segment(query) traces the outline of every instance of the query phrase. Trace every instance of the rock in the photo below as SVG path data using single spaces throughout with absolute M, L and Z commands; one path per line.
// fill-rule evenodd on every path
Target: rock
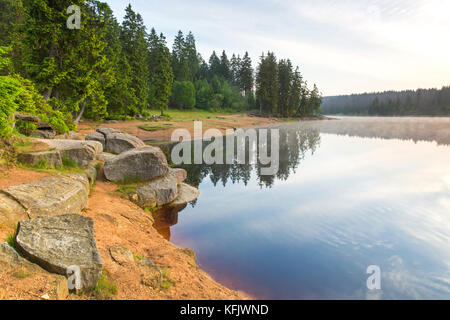
M 110 154 L 112 153 L 103 152 L 97 155 L 97 160 L 104 162 L 107 162 L 111 160 L 117 156 L 118 155 Z
M 114 261 L 121 265 L 132 264 L 134 263 L 134 257 L 131 251 L 126 248 L 118 246 L 114 246 L 109 248 L 109 251 L 111 256 Z
M 163 279 L 163 274 L 161 270 L 151 259 L 147 258 L 142 260 L 138 263 L 141 273 L 141 283 L 144 285 L 153 289 L 157 289 L 160 288 L 161 283 Z
M 91 186 L 94 185 L 97 179 L 97 170 L 96 168 L 92 166 L 88 166 L 84 171 L 88 179 Z
M 41 296 L 41 299 L 46 300 L 50 300 L 50 296 L 47 294 L 43 294 L 45 295 Z
M 75 132 L 74 131 L 70 131 L 70 132 L 55 136 L 55 139 L 59 139 L 74 140 L 81 140 L 80 136 Z
M 168 164 L 165 156 L 161 149 L 154 147 L 148 146 L 136 149 L 125 152 L 106 162 L 104 169 L 105 176 L 108 180 L 113 181 L 135 180 L 146 181 L 165 175 L 168 171 Z
M 106 150 L 111 153 L 120 154 L 129 150 L 137 148 L 144 147 L 145 143 L 137 137 L 128 134 L 122 133 L 111 133 L 106 135 Z
M 53 130 L 53 129 L 50 123 L 46 122 L 38 122 L 37 125 L 37 129 L 40 130 L 45 131 L 49 131 Z
M 11 198 L 16 200 L 17 204 L 9 202 L 4 198 L 3 199 L 9 207 L 3 208 L 3 214 L 2 213 L 2 206 L 0 200 L 0 217 L 12 210 L 17 210 L 21 206 L 30 218 L 41 216 L 52 216 L 73 213 L 78 213 L 87 206 L 89 191 L 89 182 L 86 176 L 78 174 L 74 175 L 70 175 L 50 177 L 44 178 L 38 182 L 14 186 L 1 190 Z M 20 209 L 15 217 L 23 216 Z
M 33 137 L 43 139 L 54 139 L 56 135 L 55 131 L 51 130 L 36 130 L 31 133 L 32 138 Z
M 184 183 L 178 186 L 178 197 L 171 203 L 167 206 L 178 208 L 179 207 L 183 207 L 187 204 L 196 200 L 197 200 L 200 195 L 200 194 L 199 190 L 191 186 Z
M 52 151 L 47 151 L 27 153 L 19 154 L 18 157 L 18 161 L 23 164 L 30 166 L 35 166 L 39 164 L 44 164 L 45 162 L 46 167 L 61 167 L 63 164 L 61 155 L 60 151 L 54 150 Z
M 174 168 L 169 170 L 169 174 L 171 174 L 175 176 L 178 184 L 182 184 L 187 178 L 187 171 L 183 169 L 178 168 Z
M 90 289 L 95 288 L 102 271 L 102 263 L 99 255 L 94 237 L 94 223 L 92 219 L 80 215 L 70 214 L 53 217 L 42 217 L 19 223 L 15 241 L 18 251 L 29 260 L 39 265 L 46 270 L 50 272 L 62 275 L 67 275 L 67 271 L 69 267 L 76 266 L 80 268 L 81 276 L 81 285 L 83 289 Z
M 4 225 L 12 227 L 19 221 L 28 219 L 29 217 L 24 207 L 10 196 L 4 193 L 0 189 L 0 225 Z
M 40 120 L 39 117 L 31 115 L 18 113 L 14 115 L 16 120 L 20 120 L 22 121 L 36 123 L 36 124 L 41 121 Z
M 102 144 L 96 141 L 90 141 L 68 140 L 39 140 L 50 146 L 50 147 L 60 151 L 63 158 L 70 159 L 77 162 L 81 166 L 87 166 L 96 159 L 96 155 L 103 152 Z
M 170 173 L 165 176 L 157 179 L 144 186 L 137 189 L 137 204 L 144 208 L 147 207 L 151 208 L 157 206 L 162 206 L 170 203 L 174 201 L 177 197 L 177 185 L 178 185 L 176 176 Z
M 105 135 L 99 132 L 95 132 L 86 136 L 85 140 L 90 141 L 96 141 L 101 143 L 103 147 L 103 149 L 106 149 L 106 144 Z
M 108 134 L 117 133 L 121 133 L 123 132 L 117 129 L 111 128 L 99 128 L 95 131 L 102 134 L 103 134 L 106 139 L 106 137 Z
M 49 273 L 37 265 L 30 262 L 23 258 L 12 248 L 5 242 L 0 244 L 0 272 L 7 272 L 16 271 L 20 270 L 30 274 L 41 274 L 45 277 L 47 281 L 51 283 L 55 283 L 55 287 L 51 296 L 47 294 L 48 299 L 64 300 L 68 297 L 69 293 L 67 285 L 67 280 L 64 276 L 52 274 Z

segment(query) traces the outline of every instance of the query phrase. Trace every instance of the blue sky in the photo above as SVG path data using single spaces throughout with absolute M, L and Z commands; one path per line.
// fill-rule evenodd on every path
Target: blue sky
M 198 50 L 207 61 L 213 50 L 220 53 L 224 48 L 228 54 L 249 52 L 256 67 L 258 58 L 263 51 L 274 51 L 278 58 L 289 58 L 300 67 L 309 84 L 317 83 L 324 95 L 356 93 L 377 91 L 439 87 L 450 84 L 450 1 L 445 0 L 246 0 L 106 0 L 113 9 L 117 18 L 121 21 L 127 4 L 131 3 L 135 10 L 142 15 L 148 29 L 153 27 L 167 37 L 170 49 L 178 30 L 185 32 L 192 31 L 196 37 Z

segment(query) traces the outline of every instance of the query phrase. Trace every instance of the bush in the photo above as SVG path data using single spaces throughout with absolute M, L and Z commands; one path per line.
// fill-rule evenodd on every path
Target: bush
M 0 138 L 8 138 L 12 133 L 15 119 L 14 118 L 15 113 L 19 112 L 32 115 L 37 115 L 42 121 L 49 122 L 58 133 L 64 133 L 69 131 L 74 128 L 72 123 L 70 114 L 64 114 L 59 111 L 55 111 L 43 98 L 39 93 L 32 82 L 17 75 L 0 76 Z M 9 59 L 2 57 L 9 51 L 5 48 L 0 46 L 0 71 L 10 65 Z M 35 129 L 32 125 L 18 122 L 18 130 L 28 134 Z
M 188 81 L 178 82 L 180 81 L 175 81 L 172 88 L 171 105 L 181 109 L 191 109 L 195 107 L 196 101 L 196 95 L 195 88 L 193 83 Z

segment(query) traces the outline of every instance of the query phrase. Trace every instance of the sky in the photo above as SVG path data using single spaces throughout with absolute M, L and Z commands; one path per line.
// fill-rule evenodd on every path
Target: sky
M 165 35 L 171 49 L 174 36 L 181 30 L 185 33 L 192 31 L 196 39 L 198 50 L 206 61 L 214 50 L 220 54 L 224 49 L 230 58 L 233 52 L 242 55 L 248 50 L 255 68 L 262 52 L 273 51 L 279 59 L 290 58 L 294 65 L 298 65 L 310 87 L 316 82 L 324 96 L 391 90 L 426 88 L 439 88 L 450 83 L 450 0 L 254 0 L 104 0 L 110 5 L 119 21 L 123 18 L 125 8 L 130 2 L 134 9 L 142 15 L 148 29 L 154 28 Z

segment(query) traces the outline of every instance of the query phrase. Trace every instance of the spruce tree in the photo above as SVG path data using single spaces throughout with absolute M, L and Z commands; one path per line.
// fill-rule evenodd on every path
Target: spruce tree
M 260 61 L 257 72 L 256 82 L 257 88 L 257 94 L 260 105 L 260 112 L 267 114 L 277 114 L 278 110 L 279 83 L 278 80 L 278 67 L 277 60 L 273 52 L 268 52 L 267 57 L 263 54 Z
M 171 93 L 174 77 L 170 62 L 170 52 L 166 45 L 166 40 L 162 33 L 158 38 L 155 29 L 152 29 L 149 38 L 149 48 L 150 52 L 149 56 L 150 84 L 150 106 L 161 111 L 161 115 L 164 115 L 164 111 L 167 110 Z
M 122 26 L 121 35 L 122 46 L 124 55 L 127 57 L 131 70 L 131 79 L 130 88 L 133 89 L 137 99 L 137 105 L 129 105 L 126 112 L 130 115 L 134 115 L 147 109 L 148 105 L 148 101 L 149 87 L 148 83 L 149 79 L 148 58 L 148 49 L 146 37 L 147 37 L 146 30 L 141 15 L 134 12 L 130 4 L 128 5 Z
M 253 76 L 254 71 L 252 65 L 252 61 L 247 51 L 244 56 L 240 62 L 239 75 L 239 82 L 240 86 L 239 86 L 242 91 L 245 92 L 245 95 L 249 95 L 253 91 L 254 81 L 254 74 Z

